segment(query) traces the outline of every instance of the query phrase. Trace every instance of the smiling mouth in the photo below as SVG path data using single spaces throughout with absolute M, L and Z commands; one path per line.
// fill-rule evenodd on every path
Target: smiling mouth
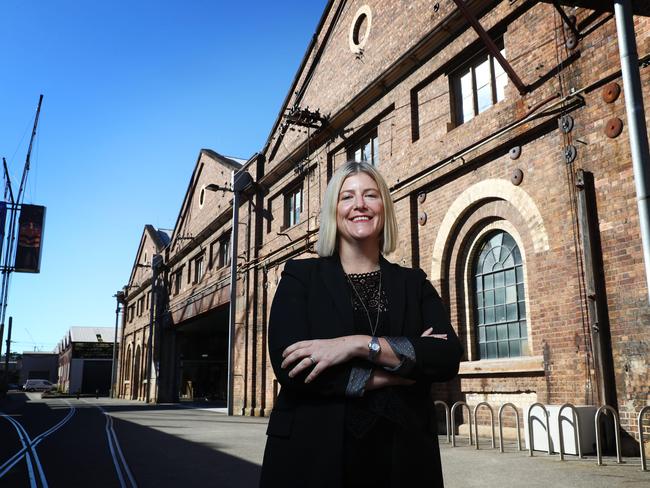
M 368 216 L 358 216 L 351 219 L 354 222 L 361 222 L 368 221 L 372 218 Z

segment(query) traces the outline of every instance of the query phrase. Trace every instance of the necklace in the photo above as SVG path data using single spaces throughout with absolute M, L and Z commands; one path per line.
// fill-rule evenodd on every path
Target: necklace
M 350 277 L 347 273 L 346 275 L 347 279 L 365 311 L 367 316 L 370 329 L 372 337 L 375 337 L 378 326 L 380 311 L 381 287 L 382 283 L 381 278 L 381 270 L 379 270 L 379 285 L 377 295 L 377 313 L 374 327 L 373 327 L 368 308 L 366 306 Z

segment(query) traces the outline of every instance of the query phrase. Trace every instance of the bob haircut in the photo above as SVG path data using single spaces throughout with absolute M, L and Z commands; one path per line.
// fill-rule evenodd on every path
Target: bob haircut
M 350 176 L 355 174 L 364 173 L 371 177 L 377 185 L 384 207 L 384 221 L 383 234 L 380 240 L 382 254 L 389 254 L 395 250 L 397 244 L 398 230 L 393 201 L 383 177 L 375 167 L 366 162 L 349 161 L 335 172 L 326 189 L 321 209 L 319 236 L 316 246 L 317 254 L 321 257 L 330 257 L 337 251 L 337 209 L 339 194 L 344 181 Z

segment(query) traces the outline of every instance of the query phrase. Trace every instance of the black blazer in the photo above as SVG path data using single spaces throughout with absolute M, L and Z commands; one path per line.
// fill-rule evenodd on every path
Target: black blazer
M 352 305 L 339 257 L 287 261 L 271 307 L 268 338 L 270 359 L 281 388 L 269 420 L 260 487 L 322 487 L 333 488 L 342 486 L 342 469 L 346 387 L 352 366 L 365 362 L 360 360 L 328 368 L 309 384 L 303 383 L 308 372 L 288 378 L 288 370 L 280 368 L 283 349 L 300 340 L 332 338 L 354 334 Z M 393 486 L 442 486 L 442 474 L 435 426 L 430 425 L 433 410 L 430 392 L 432 383 L 450 380 L 457 375 L 462 349 L 438 294 L 422 270 L 405 268 L 381 259 L 382 282 L 387 294 L 390 336 L 407 336 L 414 345 L 416 361 L 407 376 L 417 381 L 414 385 L 394 387 L 409 410 L 404 415 L 411 420 L 411 427 L 397 430 L 394 443 L 393 472 L 397 478 Z M 419 336 L 429 327 L 433 327 L 435 333 L 448 335 L 447 340 Z

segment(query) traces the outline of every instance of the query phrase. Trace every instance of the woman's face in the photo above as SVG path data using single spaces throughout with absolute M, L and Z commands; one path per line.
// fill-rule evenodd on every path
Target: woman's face
M 349 176 L 345 179 L 339 193 L 337 208 L 337 222 L 338 238 L 351 243 L 368 240 L 376 240 L 378 245 L 384 224 L 384 205 L 377 185 L 373 178 L 365 173 L 361 172 Z

